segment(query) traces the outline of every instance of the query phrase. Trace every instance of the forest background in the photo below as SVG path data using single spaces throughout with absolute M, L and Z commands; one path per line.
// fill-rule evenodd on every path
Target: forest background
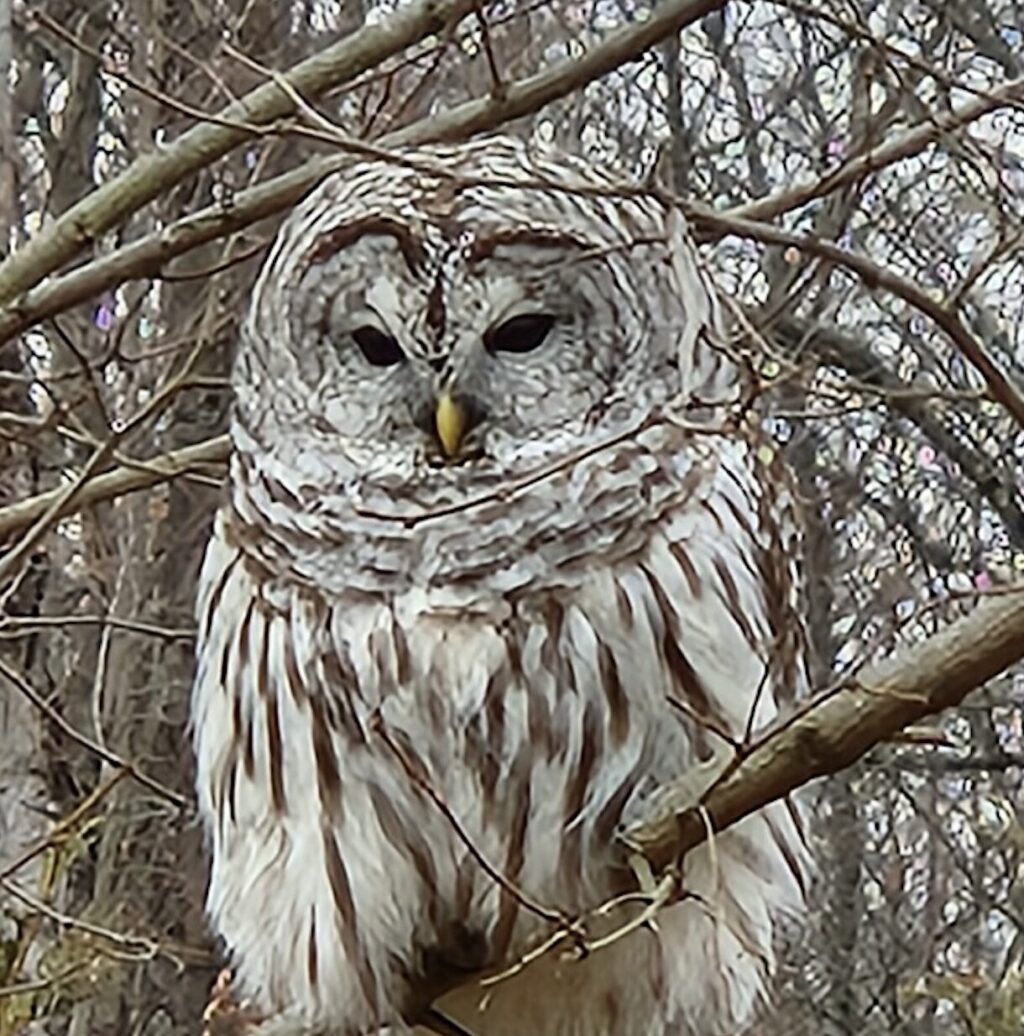
M 792 938 L 774 1006 L 751 1033 L 1016 1035 L 1024 1030 L 1024 673 L 1024 348 L 1024 8 L 1020 0 L 846 0 L 834 3 L 691 0 L 384 0 L 0 0 L 0 516 L 0 1034 L 195 1035 L 217 962 L 201 916 L 206 864 L 194 813 L 186 726 L 194 636 L 192 605 L 198 565 L 224 478 L 231 353 L 254 273 L 284 212 L 320 178 L 358 154 L 500 130 L 581 153 L 679 200 L 727 299 L 763 347 L 760 397 L 773 445 L 792 465 L 809 522 L 806 560 L 818 704 L 794 723 L 743 749 L 744 763 L 707 803 L 720 824 L 813 777 L 820 873 L 809 927 Z M 655 846 L 705 837 L 694 817 Z

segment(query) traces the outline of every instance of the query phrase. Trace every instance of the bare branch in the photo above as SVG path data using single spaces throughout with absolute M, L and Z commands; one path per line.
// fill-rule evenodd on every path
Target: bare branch
M 725 211 L 721 214 L 727 218 L 765 221 L 858 182 L 873 173 L 903 159 L 919 153 L 932 144 L 963 129 L 983 116 L 1011 104 L 1024 100 L 1024 77 L 1007 82 L 984 96 L 975 99 L 953 112 L 942 113 L 883 143 L 851 158 L 828 175 L 811 183 L 790 187 L 761 199 Z
M 503 95 L 474 99 L 432 118 L 415 123 L 386 137 L 388 144 L 408 144 L 439 140 L 459 140 L 531 113 L 621 66 L 637 59 L 652 46 L 712 11 L 724 6 L 724 0 L 667 0 L 656 6 L 646 21 L 625 26 L 609 34 L 608 38 L 578 59 L 566 59 L 535 75 L 509 85 Z
M 1024 398 L 980 342 L 970 333 L 954 310 L 933 299 L 915 282 L 862 256 L 815 237 L 788 231 L 757 221 L 732 218 L 698 206 L 686 205 L 685 210 L 692 223 L 711 237 L 738 236 L 768 243 L 795 247 L 857 274 L 869 288 L 882 288 L 901 298 L 940 327 L 983 378 L 993 398 L 1013 416 L 1020 428 L 1024 428 Z
M 983 600 L 971 614 L 882 663 L 864 667 L 843 689 L 820 700 L 794 719 L 762 738 L 732 772 L 709 791 L 699 809 L 685 801 L 681 812 L 674 811 L 668 791 L 665 811 L 627 833 L 624 840 L 659 867 L 666 867 L 709 836 L 704 817 L 710 817 L 713 831 L 719 831 L 815 778 L 840 771 L 904 727 L 959 703 L 967 694 L 1024 657 L 1024 590 L 1021 586 Z
M 271 80 L 217 113 L 217 123 L 202 123 L 187 131 L 170 146 L 144 154 L 119 175 L 100 186 L 73 206 L 0 265 L 0 300 L 9 301 L 58 268 L 96 240 L 99 235 L 118 224 L 180 179 L 201 169 L 248 139 L 251 134 L 235 123 L 266 124 L 294 112 L 293 100 Z M 315 96 L 342 84 L 433 33 L 439 33 L 473 9 L 473 0 L 421 0 L 397 11 L 382 24 L 366 26 L 332 46 L 297 64 L 284 77 L 303 96 Z
M 16 299 L 10 297 L 57 267 L 54 263 L 9 291 L 5 289 L 4 270 L 14 259 L 0 267 L 0 300 L 7 299 L 7 305 L 0 309 L 0 344 L 43 319 L 89 299 L 131 278 L 158 277 L 168 260 L 282 210 L 298 201 L 318 182 L 351 160 L 346 154 L 314 158 L 293 171 L 233 195 L 230 206 L 215 204 L 62 276 L 49 280 Z M 723 4 L 723 0 L 673 0 L 658 6 L 656 15 L 641 24 L 624 27 L 577 59 L 567 59 L 534 76 L 510 85 L 503 95 L 476 99 L 379 139 L 379 148 L 438 140 L 455 140 L 494 129 L 506 121 L 526 115 L 574 91 L 588 81 L 634 59 L 654 43 Z
M 95 476 L 83 484 L 77 494 L 55 513 L 54 520 L 58 520 L 87 506 L 153 486 L 190 473 L 204 471 L 212 464 L 222 464 L 228 459 L 230 445 L 228 436 L 224 435 L 129 466 L 120 466 Z M 67 490 L 59 488 L 26 499 L 10 506 L 0 509 L 0 543 L 29 527 L 47 513 Z
M 928 392 L 918 396 L 905 393 L 907 382 L 886 368 L 861 339 L 832 327 L 814 326 L 811 322 L 789 315 L 778 315 L 764 332 L 779 341 L 788 355 L 805 348 L 821 362 L 841 367 L 858 380 L 881 390 L 885 395 L 886 404 L 912 422 L 939 451 L 955 463 L 963 474 L 989 502 L 1004 523 L 1011 542 L 1024 548 L 1024 511 L 1015 500 L 1016 484 L 1013 474 L 998 459 L 987 456 L 983 451 L 961 440 L 944 422 Z M 751 312 L 751 317 L 756 323 L 758 314 Z

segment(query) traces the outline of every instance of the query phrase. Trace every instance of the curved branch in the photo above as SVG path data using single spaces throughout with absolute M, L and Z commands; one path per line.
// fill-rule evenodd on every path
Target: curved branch
M 685 798 L 685 781 L 677 795 L 667 788 L 664 808 L 658 815 L 627 831 L 623 841 L 658 867 L 666 867 L 707 838 L 709 817 L 712 831 L 719 831 L 816 778 L 839 771 L 906 726 L 961 702 L 967 694 L 1024 657 L 1024 587 L 1013 588 L 983 600 L 969 615 L 884 662 L 865 667 L 840 690 L 821 699 L 796 718 L 761 738 L 729 774 L 709 791 L 698 808 Z
M 271 80 L 216 113 L 216 121 L 195 125 L 169 146 L 142 155 L 123 172 L 90 192 L 0 265 L 0 300 L 8 302 L 49 274 L 174 183 L 208 165 L 251 137 L 251 131 L 238 124 L 264 125 L 294 112 L 295 106 L 291 96 Z M 368 25 L 328 48 L 296 65 L 282 77 L 300 94 L 313 97 L 346 82 L 429 35 L 440 32 L 472 11 L 475 0 L 421 0 L 400 9 L 380 25 Z
M 296 169 L 233 195 L 230 206 L 216 204 L 30 290 L 16 300 L 9 297 L 53 270 L 57 264 L 38 269 L 35 278 L 19 277 L 16 290 L 5 290 L 4 271 L 32 245 L 0 267 L 0 301 L 8 300 L 0 312 L 0 344 L 43 320 L 132 278 L 157 277 L 168 260 L 278 212 L 295 203 L 319 181 L 351 160 L 347 154 L 316 157 Z M 580 58 L 561 61 L 538 74 L 509 85 L 503 96 L 472 100 L 438 116 L 423 119 L 376 142 L 382 148 L 439 140 L 454 140 L 493 129 L 509 119 L 524 116 L 577 89 L 594 78 L 636 58 L 654 43 L 723 4 L 725 0 L 666 0 L 648 21 L 619 29 Z M 93 193 L 80 206 L 97 196 Z

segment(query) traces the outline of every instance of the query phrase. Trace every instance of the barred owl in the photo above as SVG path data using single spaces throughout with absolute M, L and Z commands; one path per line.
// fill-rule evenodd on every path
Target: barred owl
M 684 893 L 647 925 L 588 955 L 559 949 L 527 959 L 565 916 L 605 934 L 636 907 L 627 894 L 637 887 L 615 833 L 645 816 L 657 789 L 770 722 L 806 681 L 784 480 L 761 469 L 756 442 L 736 418 L 744 371 L 679 210 L 576 160 L 494 139 L 464 146 L 420 148 L 358 162 L 325 182 L 287 219 L 257 280 L 235 364 L 230 497 L 218 514 L 202 572 L 193 719 L 199 803 L 213 850 L 207 912 L 234 965 L 236 989 L 265 1017 L 291 1017 L 310 1031 L 349 1036 L 432 1025 L 480 1036 L 662 1036 L 736 1031 L 752 1013 L 773 971 L 779 918 L 802 904 L 808 857 L 799 811 L 776 802 L 685 858 Z

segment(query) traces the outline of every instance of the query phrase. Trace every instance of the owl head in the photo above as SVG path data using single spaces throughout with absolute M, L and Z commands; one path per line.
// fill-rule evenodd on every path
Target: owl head
M 712 294 L 704 284 L 681 215 L 649 193 L 620 187 L 608 174 L 562 155 L 536 153 L 506 138 L 455 147 L 433 147 L 397 152 L 393 158 L 361 161 L 325 181 L 285 222 L 255 288 L 235 371 L 237 398 L 235 436 L 274 454 L 283 465 L 314 467 L 328 481 L 388 479 L 444 487 L 526 470 L 642 424 L 655 410 L 705 392 L 722 366 L 720 351 L 709 347 Z

